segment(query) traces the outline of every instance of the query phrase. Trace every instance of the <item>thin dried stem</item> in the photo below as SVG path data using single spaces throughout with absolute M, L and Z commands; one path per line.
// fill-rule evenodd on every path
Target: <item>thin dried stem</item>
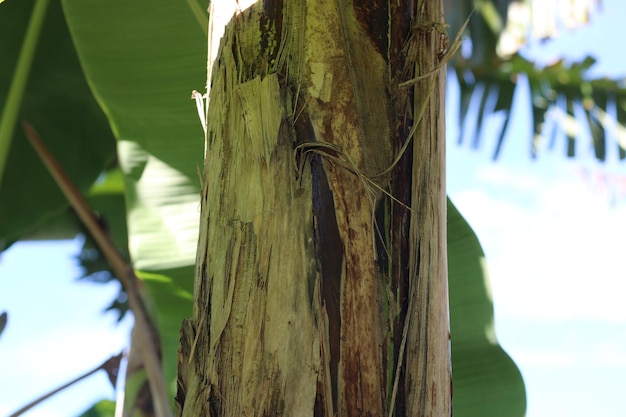
M 113 367 L 118 368 L 123 354 L 121 352 L 120 354 L 113 356 L 103 363 L 98 366 L 63 385 L 51 391 L 32 401 L 7 417 L 18 417 L 37 405 L 58 393 L 103 369 L 106 370 L 112 369 Z
M 24 132 L 52 176 L 81 220 L 92 235 L 113 271 L 120 280 L 127 292 L 129 305 L 134 315 L 140 342 L 139 348 L 144 366 L 146 370 L 157 417 L 168 417 L 172 416 L 160 360 L 153 342 L 159 338 L 149 321 L 144 305 L 138 291 L 138 280 L 131 265 L 127 264 L 113 243 L 110 237 L 102 227 L 85 199 L 71 181 L 58 162 L 46 147 L 33 127 L 27 121 L 21 121 Z

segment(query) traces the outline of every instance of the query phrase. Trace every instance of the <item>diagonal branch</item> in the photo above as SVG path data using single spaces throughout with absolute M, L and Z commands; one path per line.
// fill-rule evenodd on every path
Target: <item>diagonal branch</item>
M 10 415 L 9 417 L 16 417 L 20 416 L 40 403 L 67 388 L 94 374 L 102 369 L 106 371 L 113 385 L 116 384 L 111 371 L 114 369 L 116 373 L 123 355 L 121 352 L 120 354 L 113 356 L 95 368 L 85 373 L 65 384 L 47 393 L 31 402 Z
M 139 337 L 139 347 L 150 385 L 151 392 L 157 417 L 168 417 L 172 416 L 160 360 L 153 341 L 159 339 L 147 316 L 146 310 L 138 291 L 138 280 L 131 266 L 127 264 L 115 247 L 110 237 L 103 229 L 87 202 L 65 173 L 60 165 L 44 144 L 35 130 L 27 121 L 22 121 L 22 127 L 27 137 L 81 220 L 92 235 L 114 272 L 119 278 L 127 292 L 129 305 L 135 315 L 135 323 Z

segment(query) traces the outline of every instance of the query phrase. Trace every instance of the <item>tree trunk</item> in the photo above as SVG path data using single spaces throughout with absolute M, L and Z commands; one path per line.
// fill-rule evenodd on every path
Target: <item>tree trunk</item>
M 212 4 L 208 54 L 215 59 L 210 76 L 210 99 L 203 180 L 201 223 L 196 269 L 193 317 L 183 323 L 179 356 L 177 416 L 447 416 L 451 415 L 451 373 L 449 347 L 445 229 L 444 126 L 443 119 L 444 67 L 439 63 L 447 45 L 440 0 L 351 2 L 346 0 L 261 1 L 246 10 L 238 10 L 235 2 L 221 0 Z M 229 21 L 222 35 L 219 21 Z

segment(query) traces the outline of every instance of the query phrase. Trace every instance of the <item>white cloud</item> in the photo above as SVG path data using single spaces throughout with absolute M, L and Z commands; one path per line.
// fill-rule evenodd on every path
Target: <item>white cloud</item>
M 612 369 L 623 368 L 621 369 L 626 369 L 626 350 L 623 344 L 619 344 L 614 341 L 604 341 L 606 342 L 599 343 L 593 350 L 589 358 L 590 364 L 600 367 L 604 367 Z
M 626 349 L 622 340 L 615 340 L 610 334 L 603 340 L 593 340 L 593 332 L 585 332 L 580 325 L 577 339 L 586 339 L 574 342 L 562 328 L 554 327 L 554 331 L 550 338 L 544 337 L 543 343 L 535 342 L 522 346 L 518 345 L 507 350 L 518 366 L 523 369 L 538 368 L 545 370 L 549 368 L 553 370 L 569 368 L 592 369 L 598 371 L 604 368 L 614 371 L 626 369 Z
M 623 264 L 624 246 L 621 242 L 626 238 L 626 207 L 610 208 L 606 199 L 593 194 L 586 185 L 573 175 L 561 175 L 556 178 L 545 177 L 541 172 L 520 173 L 499 165 L 489 165 L 479 169 L 475 175 L 480 181 L 476 187 L 466 188 L 452 196 L 454 201 L 477 233 L 486 253 L 497 311 L 500 315 L 541 320 L 561 321 L 576 318 L 593 318 L 626 323 L 626 310 L 623 306 L 623 296 L 626 292 L 626 271 Z
M 512 355 L 516 363 L 523 368 L 528 367 L 555 368 L 570 368 L 576 365 L 581 360 L 575 354 L 566 352 L 551 351 L 543 350 L 526 350 L 518 349 L 513 352 Z

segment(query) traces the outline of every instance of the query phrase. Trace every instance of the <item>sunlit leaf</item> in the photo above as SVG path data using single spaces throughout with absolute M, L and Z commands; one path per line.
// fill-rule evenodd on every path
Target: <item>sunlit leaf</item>
M 51 1 L 45 18 L 21 108 L 18 117 L 26 119 L 34 126 L 71 179 L 82 192 L 86 193 L 103 169 L 114 160 L 115 144 L 108 123 L 90 91 L 84 77 L 68 32 L 59 2 Z M 4 249 L 14 241 L 27 236 L 47 224 L 58 225 L 57 232 L 48 232 L 39 236 L 52 236 L 60 234 L 64 227 L 71 227 L 71 221 L 57 219 L 64 216 L 69 205 L 19 128 L 14 130 L 12 142 L 0 188 L 0 250 Z M 34 0 L 20 0 L 3 3 L 0 15 L 0 71 L 0 108 L 4 107 L 23 38 L 34 4 Z
M 64 0 L 63 4 L 68 24 L 85 73 L 94 93 L 107 115 L 118 140 L 118 158 L 124 178 L 128 217 L 129 250 L 139 277 L 145 279 L 153 304 L 152 315 L 160 331 L 166 381 L 171 393 L 175 392 L 176 354 L 181 319 L 191 314 L 190 292 L 193 278 L 199 219 L 200 185 L 197 170 L 203 163 L 203 133 L 190 95 L 192 90 L 203 88 L 206 82 L 206 28 L 202 26 L 188 2 L 150 1 L 126 1 Z
M 202 164 L 203 149 L 202 130 L 190 98 L 191 90 L 204 87 L 206 75 L 206 44 L 204 30 L 186 3 L 162 1 L 158 4 L 147 2 L 65 0 L 63 4 L 71 31 L 86 74 L 99 101 L 105 110 L 117 136 L 119 159 L 126 185 L 130 250 L 137 269 L 154 271 L 194 264 L 197 240 L 198 210 L 200 186 L 196 168 Z
M 483 89 L 478 108 L 477 113 L 476 124 L 474 132 L 472 139 L 472 147 L 476 149 L 479 147 L 480 140 L 480 136 L 482 132 L 482 125 L 485 120 L 487 115 L 492 114 L 487 107 L 489 99 L 494 95 L 492 94 L 497 94 L 497 86 L 493 82 L 489 81 L 482 84 Z
M 156 320 L 156 323 L 161 339 L 165 376 L 172 398 L 176 391 L 177 356 L 181 321 L 191 315 L 193 296 L 193 274 L 189 274 L 188 268 L 179 268 L 163 271 L 168 275 L 137 271 L 137 276 L 145 283 L 153 303 L 153 316 Z
M 626 100 L 621 100 L 616 103 L 617 122 L 621 127 L 626 126 Z M 620 160 L 626 159 L 626 140 L 622 141 L 620 136 L 626 136 L 626 135 L 621 135 L 621 132 L 618 132 L 618 143 L 617 143 L 619 152 L 619 156 Z
M 589 110 L 585 109 L 585 115 L 588 122 L 589 128 L 591 134 L 592 142 L 594 153 L 597 159 L 604 161 L 606 157 L 606 136 L 605 131 L 602 125 L 596 117 Z
M 464 136 L 463 132 L 466 121 L 466 117 L 469 113 L 469 108 L 474 91 L 475 85 L 474 81 L 466 81 L 465 77 L 462 71 L 458 71 L 456 72 L 460 90 L 459 115 L 460 120 L 459 123 L 460 127 L 461 127 L 458 139 L 458 144 L 462 143 Z
M 585 72 L 587 72 L 592 66 L 596 64 L 597 60 L 594 56 L 586 56 L 582 61 L 578 62 L 574 62 L 568 69 L 570 76 L 574 77 L 581 80 L 584 79 Z
M 608 103 L 608 95 L 606 92 L 599 89 L 594 89 L 591 96 L 593 100 L 593 107 L 590 112 L 598 126 L 599 131 L 598 134 L 598 143 L 601 149 L 600 154 L 604 154 L 604 158 L 600 159 L 602 160 L 606 157 L 607 141 L 607 133 L 606 124 L 601 119 L 603 115 L 606 119 L 607 114 L 606 111 Z
M 540 84 L 534 80 L 530 80 L 532 107 L 533 138 L 531 150 L 531 156 L 536 157 L 540 145 L 542 132 L 545 120 L 545 118 L 549 105 L 548 101 L 542 93 Z
M 496 144 L 496 146 L 493 157 L 495 159 L 497 158 L 501 150 L 506 132 L 511 118 L 510 116 L 513 105 L 513 99 L 517 83 L 510 80 L 505 80 L 499 83 L 498 98 L 494 110 L 496 112 L 504 112 L 504 120 Z
M 569 158 L 575 156 L 576 147 L 575 146 L 576 142 L 576 138 L 573 132 L 569 129 L 565 129 L 566 136 L 567 140 L 567 149 L 566 153 Z M 570 97 L 566 97 L 566 107 L 567 115 L 575 120 L 574 109 L 574 100 Z
M 102 400 L 97 403 L 81 414 L 77 417 L 114 417 L 116 405 L 114 401 L 106 400 Z

